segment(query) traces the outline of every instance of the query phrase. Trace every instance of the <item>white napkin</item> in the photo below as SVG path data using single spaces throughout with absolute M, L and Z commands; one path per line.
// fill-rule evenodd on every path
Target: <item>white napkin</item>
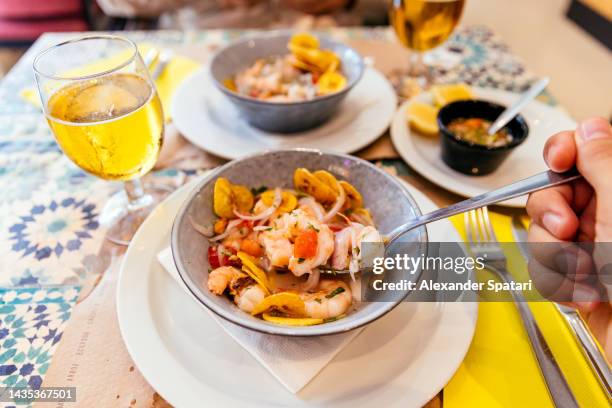
M 222 319 L 209 310 L 210 315 L 229 335 L 258 361 L 282 384 L 292 393 L 296 393 L 312 380 L 333 358 L 340 351 L 361 332 L 361 328 L 346 333 L 309 338 L 303 337 L 290 337 L 269 335 L 246 329 Z M 171 248 L 168 247 L 158 254 L 158 260 L 164 268 L 189 295 L 193 296 L 179 276 L 172 257 Z

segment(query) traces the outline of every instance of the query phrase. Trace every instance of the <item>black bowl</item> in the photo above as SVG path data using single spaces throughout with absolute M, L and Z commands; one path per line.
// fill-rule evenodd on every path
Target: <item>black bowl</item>
M 450 167 L 462 173 L 470 175 L 485 175 L 495 171 L 514 149 L 526 139 L 529 131 L 528 125 L 522 115 L 518 115 L 514 118 L 504 127 L 512 136 L 512 141 L 504 146 L 492 147 L 470 143 L 456 138 L 452 132 L 447 127 L 453 120 L 461 118 L 481 118 L 493 122 L 505 110 L 504 106 L 492 102 L 481 100 L 461 100 L 449 104 L 440 109 L 437 120 L 441 135 L 441 158 Z

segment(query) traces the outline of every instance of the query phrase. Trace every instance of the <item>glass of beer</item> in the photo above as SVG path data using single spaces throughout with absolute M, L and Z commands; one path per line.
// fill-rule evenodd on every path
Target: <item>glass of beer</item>
M 410 64 L 407 72 L 402 72 L 398 81 L 396 77 L 396 85 L 402 93 L 415 94 L 421 89 L 427 89 L 431 83 L 431 76 L 423 61 L 423 53 L 432 49 L 442 44 L 450 37 L 459 21 L 466 0 L 390 0 L 389 13 L 390 22 L 401 44 L 410 50 Z M 408 97 L 412 95 L 401 95 Z
M 44 113 L 57 142 L 65 154 L 80 168 L 93 175 L 106 180 L 124 181 L 124 189 L 113 196 L 101 211 L 100 222 L 108 227 L 107 238 L 116 244 L 127 245 L 135 232 L 154 206 L 168 193 L 167 189 L 153 186 L 145 191 L 140 178 L 151 170 L 156 161 L 162 145 L 164 129 L 164 119 L 161 104 L 153 82 L 136 46 L 132 41 L 118 36 L 98 35 L 68 41 L 54 46 L 42 52 L 35 58 L 33 67 Z

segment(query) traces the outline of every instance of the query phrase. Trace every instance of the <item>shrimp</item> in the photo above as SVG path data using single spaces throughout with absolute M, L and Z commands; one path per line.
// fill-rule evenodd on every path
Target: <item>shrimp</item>
M 327 319 L 340 316 L 346 312 L 352 303 L 352 293 L 347 284 L 342 281 L 334 280 L 323 280 L 319 282 L 319 290 L 314 293 L 303 293 L 299 296 L 304 300 L 306 313 L 307 317 Z
M 261 302 L 266 296 L 262 288 L 257 284 L 252 284 L 254 285 L 247 286 L 237 291 L 234 297 L 234 303 L 242 310 L 249 313 L 253 310 L 253 308 Z
M 225 266 L 214 269 L 209 275 L 208 280 L 208 288 L 213 294 L 220 295 L 229 287 L 230 293 L 233 297 L 234 303 L 242 310 L 250 313 L 256 305 L 262 301 L 266 295 L 261 287 L 257 284 L 249 277 L 234 267 L 230 266 Z
M 332 268 L 338 270 L 343 270 L 347 268 L 349 261 L 349 251 L 352 244 L 353 226 L 349 226 L 341 230 L 336 233 L 334 239 L 334 251 L 332 255 Z
M 244 275 L 243 273 L 236 268 L 231 266 L 223 266 L 217 268 L 210 272 L 208 279 L 207 285 L 209 290 L 213 293 L 217 295 L 221 295 L 232 281 Z
M 360 247 L 363 242 L 371 243 L 377 243 L 384 242 L 378 230 L 372 226 L 365 226 L 359 233 L 357 237 L 357 243 Z
M 260 242 L 265 249 L 265 253 L 269 260 L 272 266 L 283 267 L 287 267 L 292 256 L 293 252 L 293 247 L 288 238 L 286 238 L 283 232 L 279 230 L 272 230 L 270 231 L 266 231 L 260 234 Z
M 327 262 L 333 251 L 334 244 L 333 233 L 327 225 L 320 223 L 318 219 L 308 215 L 308 213 L 300 209 L 296 209 L 290 213 L 286 213 L 272 222 L 271 231 L 264 231 L 260 236 L 260 241 L 264 247 L 266 255 L 270 260 L 273 266 L 286 267 L 296 276 L 300 276 Z M 305 233 L 316 236 L 311 242 L 315 245 L 310 256 L 296 256 L 295 240 Z
M 311 217 L 315 218 L 320 221 L 322 220 L 325 214 L 325 210 L 321 204 L 316 201 L 313 197 L 302 197 L 298 202 L 298 208 L 302 210 Z
M 352 222 L 349 226 L 336 233 L 334 239 L 334 251 L 332 257 L 332 268 L 339 270 L 343 270 L 347 268 L 352 258 L 359 261 L 361 258 L 361 246 L 363 242 L 372 243 L 383 242 L 379 232 L 372 226 L 364 226 L 361 224 Z
M 317 219 L 310 216 L 302 210 L 298 209 L 290 213 L 286 221 L 289 221 L 289 233 L 294 237 L 306 232 L 314 231 L 316 245 L 313 256 L 304 257 L 296 256 L 296 248 L 294 248 L 294 255 L 290 258 L 288 266 L 295 276 L 300 276 L 306 273 L 310 273 L 311 270 L 326 263 L 333 252 L 334 246 L 334 237 L 333 233 L 326 224 L 320 223 Z

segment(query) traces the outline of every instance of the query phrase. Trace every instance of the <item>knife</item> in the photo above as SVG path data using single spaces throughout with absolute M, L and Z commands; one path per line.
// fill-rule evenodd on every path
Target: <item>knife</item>
M 602 387 L 606 392 L 608 399 L 612 399 L 612 372 L 606 358 L 579 313 L 575 309 L 552 302 L 557 308 L 572 329 L 581 346 L 582 351 L 599 381 Z M 528 243 L 527 231 L 518 216 L 513 216 L 512 221 L 512 230 L 515 241 L 525 261 L 529 263 L 530 255 Z

